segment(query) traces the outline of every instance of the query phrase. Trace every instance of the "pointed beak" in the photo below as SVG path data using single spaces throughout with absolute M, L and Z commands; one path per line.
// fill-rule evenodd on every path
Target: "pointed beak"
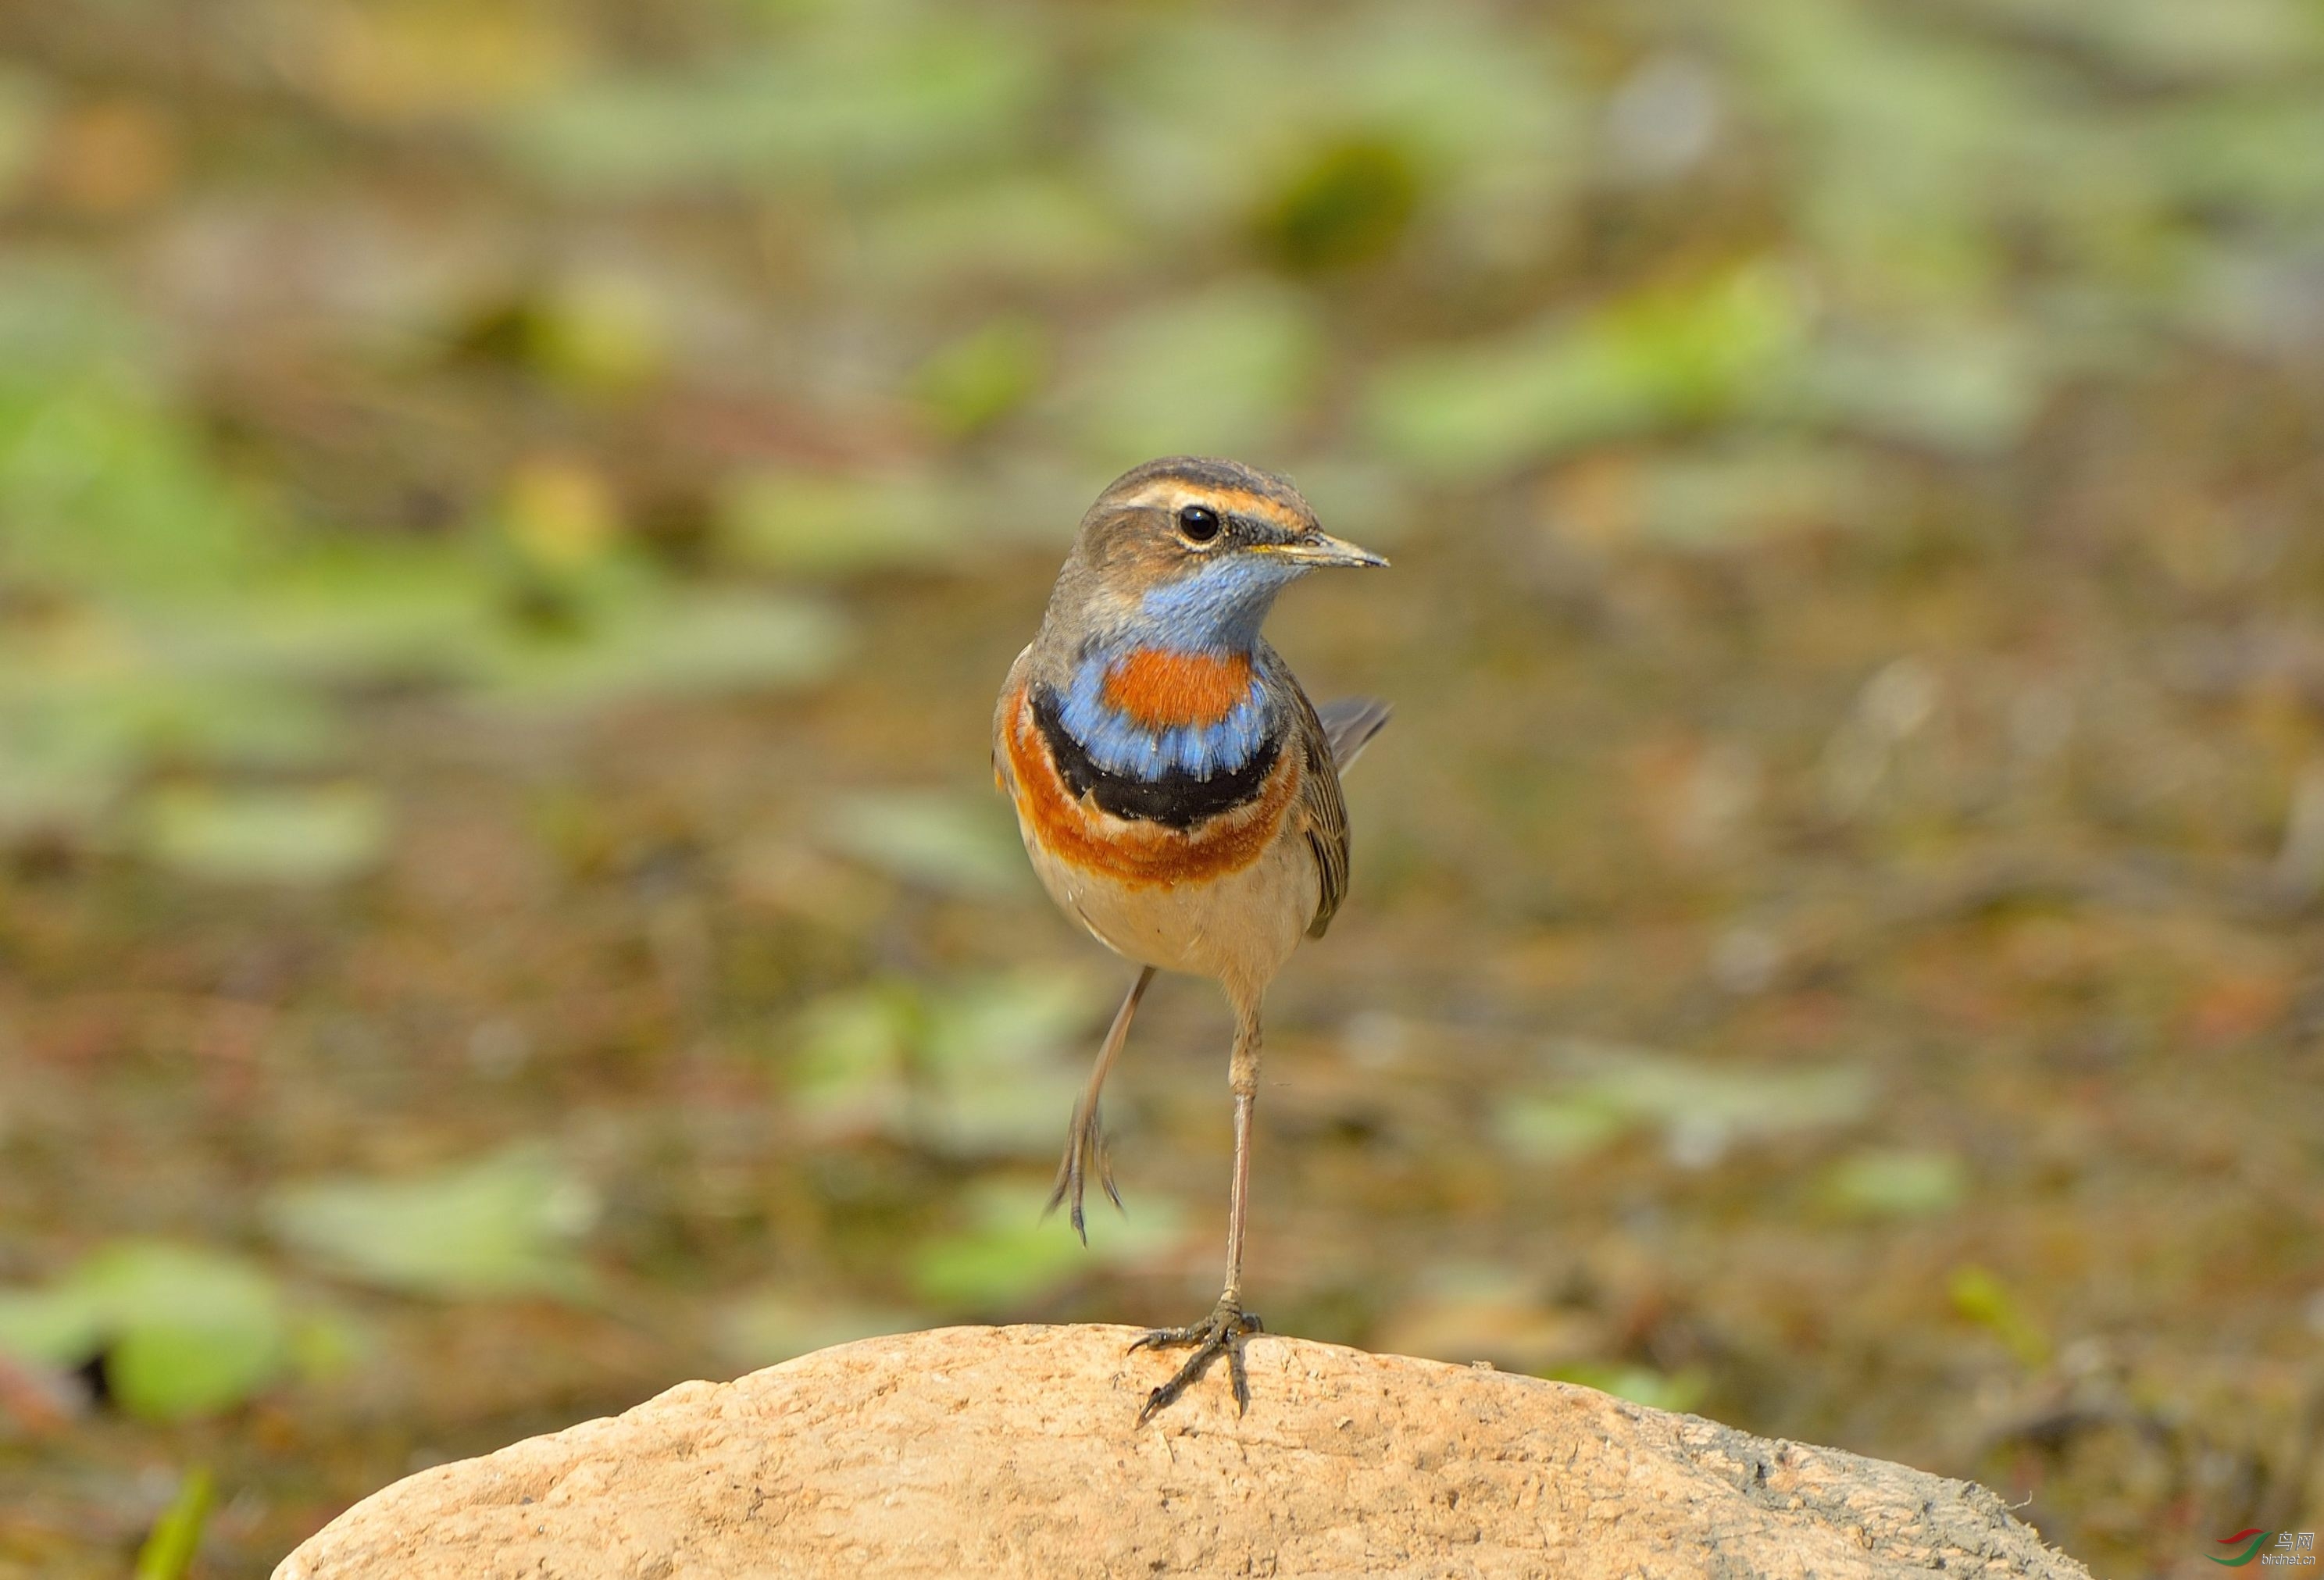
M 1268 553 L 1312 567 L 1386 567 L 1390 563 L 1383 556 L 1320 531 L 1309 531 L 1287 541 L 1253 546 Z

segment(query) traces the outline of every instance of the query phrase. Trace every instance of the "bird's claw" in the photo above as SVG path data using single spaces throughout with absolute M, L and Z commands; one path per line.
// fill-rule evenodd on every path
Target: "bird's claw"
M 1227 1357 L 1231 1389 L 1240 1414 L 1249 1410 L 1250 1393 L 1241 1341 L 1264 1330 L 1260 1319 L 1224 1296 L 1205 1320 L 1189 1327 L 1151 1330 L 1131 1344 L 1130 1354 L 1143 1348 L 1159 1349 L 1185 1346 L 1194 1346 L 1194 1353 L 1173 1377 L 1150 1392 L 1138 1415 L 1140 1427 L 1177 1399 L 1222 1353 Z
M 1077 1107 L 1069 1132 L 1065 1150 L 1049 1198 L 1042 1214 L 1045 1218 L 1062 1203 L 1069 1201 L 1069 1220 L 1084 1245 L 1088 1244 L 1083 1207 L 1087 1179 L 1093 1174 L 1119 1211 L 1123 1202 L 1111 1173 L 1110 1161 L 1104 1149 L 1099 1112 L 1095 1104 L 1084 1108 Z

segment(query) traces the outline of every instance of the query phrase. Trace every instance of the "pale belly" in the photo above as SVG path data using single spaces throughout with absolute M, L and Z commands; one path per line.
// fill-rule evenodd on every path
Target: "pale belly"
M 1134 885 L 1057 860 L 1028 839 L 1026 843 L 1032 864 L 1051 897 L 1109 948 L 1137 963 L 1218 978 L 1238 996 L 1258 996 L 1292 952 L 1313 920 L 1320 899 L 1320 878 L 1304 840 L 1280 840 L 1250 866 L 1222 877 L 1176 885 Z

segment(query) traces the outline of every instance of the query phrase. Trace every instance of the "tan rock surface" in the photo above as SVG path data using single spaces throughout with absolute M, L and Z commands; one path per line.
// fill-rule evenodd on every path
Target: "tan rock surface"
M 1148 1428 L 1132 1426 L 1139 1403 L 1176 1360 L 1126 1351 L 1130 1328 L 1026 1327 L 936 1330 L 850 1344 L 722 1384 L 687 1382 L 627 1412 L 409 1477 L 353 1508 L 284 1561 L 275 1580 L 595 1580 L 599 1577 L 836 1575 L 1858 1576 L 1931 1574 L 2088 1580 L 2085 1569 L 2046 1548 L 1986 1489 L 1842 1452 L 1770 1440 L 1564 1384 L 1268 1336 L 1249 1343 L 1252 1409 L 1238 1419 L 1221 1366 Z

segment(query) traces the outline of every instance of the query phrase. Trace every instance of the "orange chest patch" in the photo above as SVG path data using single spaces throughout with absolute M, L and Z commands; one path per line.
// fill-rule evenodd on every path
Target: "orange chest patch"
M 1177 653 L 1150 648 L 1134 651 L 1115 663 L 1108 672 L 1101 693 L 1103 703 L 1141 727 L 1155 731 L 1179 727 L 1207 727 L 1222 721 L 1251 694 L 1252 666 L 1248 654 L 1215 655 Z
M 1259 797 L 1198 829 L 1184 831 L 1156 823 L 1107 818 L 1090 801 L 1075 798 L 1058 773 L 1020 685 L 1006 703 L 1002 741 L 1020 823 L 1045 852 L 1073 866 L 1141 888 L 1213 880 L 1241 870 L 1259 859 L 1283 831 L 1304 780 L 1300 753 L 1283 751 Z

